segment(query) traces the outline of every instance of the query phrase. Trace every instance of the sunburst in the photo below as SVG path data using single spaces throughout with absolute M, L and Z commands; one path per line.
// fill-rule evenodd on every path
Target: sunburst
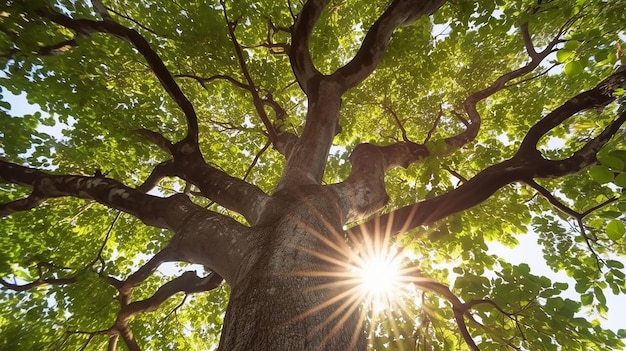
M 416 286 L 422 279 L 413 265 L 408 264 L 411 259 L 410 254 L 392 243 L 391 234 L 378 232 L 370 233 L 359 238 L 352 237 L 348 231 L 350 246 L 345 243 L 343 233 L 330 230 L 331 238 L 302 223 L 306 230 L 332 250 L 326 253 L 297 245 L 298 249 L 329 263 L 336 268 L 328 271 L 300 271 L 291 273 L 299 276 L 318 277 L 332 277 L 333 281 L 304 289 L 309 292 L 331 289 L 339 292 L 330 298 L 295 317 L 292 322 L 305 318 L 319 311 L 332 308 L 333 310 L 324 321 L 310 331 L 313 336 L 330 324 L 334 324 L 326 338 L 331 338 L 344 324 L 347 317 L 358 310 L 360 323 L 377 316 L 388 317 L 393 325 L 393 314 L 407 312 L 404 301 L 408 299 L 414 302 L 417 295 Z M 353 341 L 358 337 L 358 327 L 354 330 Z
M 398 293 L 404 291 L 406 284 L 406 277 L 402 273 L 402 265 L 404 257 L 400 254 L 392 247 L 392 249 L 381 250 L 381 252 L 372 252 L 357 258 L 353 269 L 355 277 L 358 281 L 360 300 L 367 305 L 369 305 L 376 311 L 392 307 L 398 298 L 401 298 Z

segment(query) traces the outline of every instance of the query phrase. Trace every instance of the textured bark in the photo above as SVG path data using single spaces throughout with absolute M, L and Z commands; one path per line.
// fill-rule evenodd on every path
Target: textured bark
M 349 283 L 343 283 L 342 272 L 347 272 L 348 250 L 344 243 L 342 227 L 343 220 L 336 195 L 320 185 L 291 189 L 286 199 L 290 204 L 289 209 L 275 224 L 259 229 L 257 244 L 249 254 L 239 274 L 239 278 L 233 286 L 219 350 L 365 350 L 365 337 L 359 307 L 360 301 L 355 300 Z

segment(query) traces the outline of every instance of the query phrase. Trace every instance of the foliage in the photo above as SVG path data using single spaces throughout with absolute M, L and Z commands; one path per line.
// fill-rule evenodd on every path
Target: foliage
M 626 7 L 625 1 L 504 0 L 477 2 L 462 0 L 447 3 L 432 15 L 396 30 L 377 69 L 367 79 L 343 95 L 339 123 L 342 131 L 334 138 L 322 184 L 343 182 L 351 172 L 350 154 L 360 142 L 381 145 L 412 141 L 427 146 L 430 155 L 408 167 L 389 170 L 384 181 L 390 200 L 384 212 L 449 193 L 489 167 L 514 157 L 530 128 L 574 96 L 594 87 L 624 63 Z M 467 326 L 483 351 L 513 347 L 531 350 L 612 350 L 625 347 L 626 330 L 614 331 L 601 328 L 608 309 L 606 294 L 625 295 L 626 216 L 626 135 L 622 126 L 602 148 L 593 167 L 558 178 L 508 184 L 475 206 L 396 236 L 396 243 L 411 252 L 411 262 L 422 274 L 450 285 L 451 291 L 463 301 L 487 298 L 493 302 L 473 305 L 474 322 Z M 132 188 L 138 187 L 169 154 L 141 131 L 153 131 L 174 142 L 186 138 L 188 118 L 140 51 L 129 41 L 106 33 L 81 33 L 53 22 L 36 11 L 47 6 L 74 19 L 101 20 L 102 14 L 86 1 L 7 1 L 0 10 L 0 45 L 3 97 L 0 107 L 0 157 L 4 161 L 64 174 L 91 176 L 99 172 Z M 208 165 L 272 193 L 287 163 L 279 147 L 270 147 L 267 128 L 259 114 L 248 78 L 261 98 L 281 106 L 286 115 L 268 105 L 262 108 L 279 130 L 302 136 L 309 101 L 297 82 L 285 51 L 291 43 L 290 27 L 303 6 L 296 2 L 254 1 L 104 1 L 113 20 L 140 33 L 160 57 L 197 114 L 200 151 Z M 108 328 L 114 323 L 120 308 L 111 278 L 124 280 L 167 245 L 173 233 L 93 201 L 66 197 L 50 199 L 32 210 L 13 213 L 0 221 L 0 275 L 6 284 L 0 295 L 0 350 L 101 349 L 109 342 Z M 174 294 L 153 311 L 136 315 L 130 326 L 144 349 L 211 349 L 217 345 L 229 292 L 226 285 L 208 292 Z M 449 350 L 466 348 L 448 301 L 432 291 L 418 292 L 401 308 L 368 319 L 372 349 Z M 331 1 L 323 11 L 309 44 L 314 64 L 322 73 L 330 74 L 352 59 L 369 29 L 388 6 L 388 1 Z M 565 160 L 603 132 L 624 108 L 622 99 L 610 104 L 577 113 L 540 138 L 539 153 L 549 160 Z M 531 61 L 523 33 L 527 30 L 537 51 L 556 43 L 533 71 L 506 82 L 506 87 L 477 103 L 481 129 L 472 141 L 450 153 L 444 139 L 461 134 L 467 127 L 462 105 L 467 97 Z M 528 264 L 513 264 L 489 249 L 493 241 L 515 248 L 520 234 L 535 231 L 547 266 L 575 279 L 575 286 L 534 274 Z M 186 191 L 195 203 L 245 222 L 230 209 L 215 204 L 178 176 L 161 180 L 154 194 L 165 196 Z M 160 270 L 136 288 L 132 300 L 146 299 L 188 267 L 183 265 Z M 6 181 L 0 184 L 0 203 L 9 203 L 30 195 L 30 187 Z M 41 110 L 32 114 L 16 115 L 10 94 L 22 94 Z M 17 287 L 33 282 L 43 283 L 21 292 Z M 233 46 L 228 28 L 233 28 L 238 42 Z M 223 8 L 235 24 L 226 25 Z M 244 66 L 238 61 L 237 48 L 241 50 Z

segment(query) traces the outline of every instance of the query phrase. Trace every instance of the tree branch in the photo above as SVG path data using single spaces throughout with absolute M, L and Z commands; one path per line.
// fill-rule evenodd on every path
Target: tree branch
M 248 177 L 262 155 L 270 146 L 271 142 L 268 141 L 255 156 L 252 162 L 246 171 L 245 176 L 244 174 L 243 180 L 244 180 Z
M 311 93 L 323 76 L 315 67 L 312 61 L 309 49 L 310 40 L 314 26 L 320 16 L 323 9 L 327 4 L 329 0 L 309 0 L 304 5 L 294 24 L 292 31 L 292 41 L 289 52 L 289 56 L 292 68 L 297 81 L 304 92 L 308 95 Z
M 525 46 L 531 59 L 527 64 L 513 71 L 504 74 L 499 77 L 487 87 L 468 96 L 463 103 L 463 107 L 469 118 L 469 124 L 464 132 L 456 136 L 445 139 L 446 144 L 452 149 L 457 149 L 474 140 L 478 133 L 481 123 L 481 118 L 477 108 L 477 103 L 493 95 L 499 91 L 507 87 L 507 83 L 513 80 L 523 76 L 535 70 L 548 55 L 552 53 L 553 48 L 560 42 L 560 37 L 565 31 L 570 22 L 569 20 L 541 52 L 535 52 L 528 30 L 528 23 L 522 24 L 521 31 Z
M 424 224 L 432 223 L 447 216 L 472 207 L 485 200 L 502 187 L 515 181 L 524 181 L 534 178 L 556 178 L 575 173 L 597 162 L 595 155 L 610 139 L 626 121 L 626 110 L 598 135 L 565 160 L 546 160 L 535 147 L 542 136 L 571 116 L 584 109 L 592 109 L 598 105 L 604 106 L 615 99 L 606 88 L 622 86 L 626 81 L 626 71 L 618 71 L 595 87 L 572 98 L 550 113 L 531 128 L 513 158 L 491 166 L 480 172 L 474 177 L 446 194 L 407 206 L 377 217 L 351 229 L 351 234 L 357 237 L 380 231 L 395 234 L 403 232 Z
M 156 310 L 159 306 L 169 298 L 179 292 L 183 292 L 188 294 L 212 290 L 218 287 L 224 279 L 215 273 L 212 273 L 205 277 L 198 277 L 195 272 L 187 271 L 180 276 L 166 283 L 162 286 L 150 297 L 146 299 L 132 302 L 121 309 L 119 318 L 124 320 L 128 319 L 137 314 L 143 312 L 148 312 Z
M 25 211 L 32 209 L 40 205 L 45 199 L 42 198 L 31 193 L 28 197 L 20 199 L 5 203 L 0 204 L 0 217 L 4 217 L 16 212 Z
M 609 199 L 600 204 L 594 206 L 583 212 L 578 212 L 568 207 L 560 201 L 546 189 L 533 180 L 525 180 L 524 182 L 534 189 L 545 198 L 546 198 L 551 205 L 575 219 L 588 248 L 595 258 L 598 269 L 600 272 L 602 267 L 601 264 L 603 261 L 594 249 L 590 239 L 586 232 L 586 230 L 583 221 L 586 216 L 595 211 L 609 204 L 618 200 L 620 198 L 614 197 Z
M 36 280 L 32 282 L 20 285 L 18 284 L 13 284 L 8 282 L 3 279 L 0 279 L 0 285 L 7 289 L 20 292 L 26 291 L 39 286 L 46 285 L 66 285 L 75 283 L 78 280 L 75 276 L 67 278 L 43 278 L 41 277 Z
M 110 34 L 127 41 L 133 45 L 145 59 L 152 70 L 170 96 L 182 110 L 186 118 L 188 129 L 186 139 L 197 145 L 198 139 L 198 123 L 196 113 L 193 106 L 179 87 L 174 78 L 159 56 L 152 48 L 145 38 L 135 30 L 125 27 L 109 18 L 103 21 L 96 21 L 84 19 L 74 19 L 63 14 L 54 11 L 48 8 L 41 8 L 36 11 L 41 16 L 47 18 L 60 25 L 85 35 L 90 35 L 97 32 Z
M 208 90 L 206 83 L 216 80 L 220 79 L 221 80 L 225 80 L 231 83 L 235 86 L 242 89 L 250 91 L 251 87 L 248 85 L 239 81 L 232 77 L 228 75 L 219 74 L 208 77 L 201 77 L 196 75 L 190 74 L 178 74 L 174 77 L 183 78 L 189 78 L 195 80 L 206 90 Z
M 592 89 L 581 93 L 572 98 L 551 112 L 532 127 L 524 138 L 518 152 L 521 153 L 532 153 L 536 152 L 536 147 L 540 139 L 547 133 L 558 126 L 564 121 L 575 114 L 581 111 L 605 106 L 616 99 L 611 93 L 615 88 L 626 85 L 626 70 L 618 70 L 600 83 Z M 611 136 L 614 131 L 605 131 L 603 139 L 597 142 L 604 143 L 608 132 Z M 588 143 L 589 147 L 596 144 Z M 581 151 L 586 148 L 584 146 Z
M 152 131 L 147 129 L 141 128 L 142 129 L 135 130 L 146 139 L 156 145 L 162 150 L 171 155 L 173 151 L 173 144 L 170 140 L 166 138 L 160 133 Z
M 252 225 L 257 224 L 263 217 L 263 212 L 272 210 L 275 201 L 258 187 L 248 183 L 238 178 L 233 177 L 222 171 L 206 163 L 198 149 L 193 152 L 188 154 L 184 153 L 175 153 L 175 158 L 173 168 L 175 175 L 197 186 L 200 191 L 204 196 L 226 208 L 234 211 L 240 214 Z
M 474 351 L 478 351 L 480 350 L 469 333 L 464 317 L 469 308 L 454 294 L 450 290 L 447 286 L 434 280 L 418 276 L 417 281 L 413 283 L 422 290 L 435 292 L 447 300 L 452 306 L 453 312 L 460 332 L 464 340 L 470 349 Z M 473 320 L 470 314 L 470 319 Z
M 62 54 L 78 46 L 78 44 L 75 39 L 68 39 L 52 45 L 40 46 L 37 50 L 32 52 L 33 54 L 41 56 L 54 56 Z M 0 55 L 0 57 L 8 58 L 13 58 L 18 54 L 23 53 L 19 49 L 15 48 L 6 53 Z
M 267 131 L 269 139 L 273 144 L 276 144 L 278 138 L 274 126 L 269 119 L 264 109 L 264 105 L 250 74 L 245 61 L 241 47 L 238 42 L 235 35 L 235 30 L 236 22 L 230 22 L 228 18 L 225 2 L 226 1 L 222 0 L 220 2 L 222 6 L 224 18 L 225 19 L 231 41 L 233 44 L 237 59 L 240 67 L 249 87 L 249 90 L 253 98 L 253 103 L 258 114 Z
M 33 188 L 29 201 L 41 203 L 47 199 L 67 196 L 96 201 L 113 208 L 132 214 L 147 224 L 162 228 L 172 228 L 178 226 L 181 220 L 174 218 L 169 214 L 170 207 L 179 202 L 174 197 L 164 198 L 152 196 L 126 186 L 112 179 L 101 176 L 92 177 L 68 175 L 51 175 L 36 169 L 15 164 L 0 160 L 0 180 Z
M 398 26 L 410 24 L 425 15 L 429 15 L 436 11 L 446 0 L 432 0 L 416 2 L 411 0 L 395 0 L 390 4 L 386 10 L 371 27 L 365 37 L 361 46 L 353 59 L 330 76 L 331 79 L 341 86 L 343 92 L 355 86 L 364 80 L 375 70 L 383 55 L 391 38 L 393 32 Z
M 447 155 L 469 143 L 475 139 L 480 128 L 481 122 L 481 118 L 476 107 L 479 102 L 491 96 L 501 90 L 507 87 L 507 83 L 528 73 L 533 71 L 551 52 L 555 45 L 559 43 L 560 37 L 568 26 L 564 25 L 561 29 L 556 37 L 540 52 L 533 55 L 531 61 L 524 66 L 516 70 L 501 75 L 487 87 L 479 91 L 473 93 L 464 100 L 463 105 L 466 112 L 470 120 L 468 120 L 453 112 L 453 113 L 466 127 L 465 131 L 457 135 L 450 137 L 444 139 L 444 143 L 448 146 L 445 150 L 437 152 L 436 156 L 443 156 Z M 420 144 L 405 140 L 403 142 L 380 147 L 384 154 L 385 169 L 397 167 L 407 167 L 411 164 L 420 162 L 429 156 L 433 156 L 424 144 Z M 615 86 L 619 80 L 614 79 L 612 80 L 607 80 L 598 86 L 609 85 Z M 526 25 L 522 31 L 523 37 L 525 41 L 530 40 Z M 587 104 L 583 103 L 581 108 L 590 108 Z M 428 134 L 426 140 L 430 139 L 432 128 Z M 440 111 L 440 116 L 443 112 L 444 111 Z M 532 43 L 526 43 L 527 46 Z M 400 118 L 395 117 L 397 121 Z
M 153 189 L 157 185 L 161 179 L 168 176 L 172 176 L 176 174 L 176 169 L 174 160 L 167 160 L 157 165 L 153 170 L 147 179 L 139 186 L 136 189 L 142 192 L 146 193 Z

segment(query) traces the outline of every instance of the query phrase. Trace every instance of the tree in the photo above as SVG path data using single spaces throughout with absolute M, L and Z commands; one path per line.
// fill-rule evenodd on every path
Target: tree
M 3 88 L 14 94 L 23 93 L 41 111 L 14 117 L 9 101 L 2 101 L 0 180 L 2 306 L 0 318 L 2 348 L 30 350 L 55 349 L 210 349 L 219 343 L 219 350 L 346 350 L 355 349 L 444 350 L 494 350 L 613 349 L 623 347 L 625 332 L 603 329 L 597 318 L 607 312 L 605 292 L 626 293 L 624 265 L 618 260 L 625 255 L 626 153 L 624 94 L 626 81 L 621 44 L 625 37 L 625 1 L 500 0 L 493 2 L 427 0 L 274 2 L 270 1 L 6 1 L 1 12 Z M 576 297 L 565 294 L 569 284 L 533 274 L 527 264 L 514 265 L 487 248 L 490 241 L 516 247 L 518 236 L 532 229 L 538 236 L 547 266 L 574 277 Z M 391 272 L 365 270 L 371 263 L 377 268 L 388 262 L 400 267 L 399 277 L 388 289 L 366 288 L 364 275 L 375 275 L 375 285 L 383 285 Z

